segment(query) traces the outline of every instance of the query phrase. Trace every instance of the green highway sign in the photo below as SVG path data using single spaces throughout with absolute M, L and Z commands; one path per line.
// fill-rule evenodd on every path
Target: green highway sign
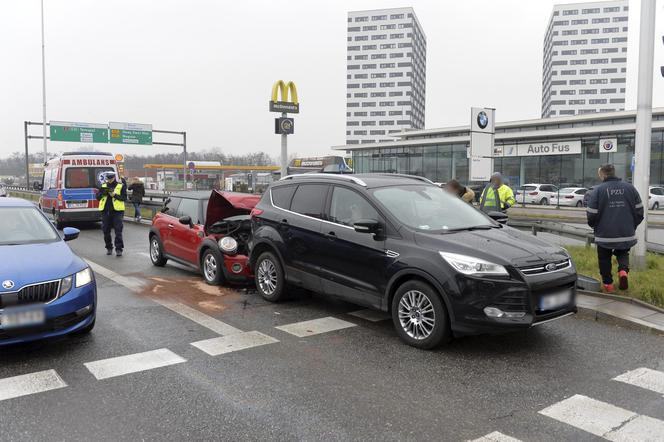
M 50 141 L 98 143 L 109 143 L 108 132 L 108 126 L 104 124 L 98 124 L 74 122 L 49 121 L 50 131 Z
M 127 123 L 115 122 L 109 122 L 110 136 L 110 143 L 115 144 L 152 145 L 152 126 L 148 124 Z

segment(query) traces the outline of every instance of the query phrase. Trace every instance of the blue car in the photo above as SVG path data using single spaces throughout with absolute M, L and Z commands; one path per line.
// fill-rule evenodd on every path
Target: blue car
M 94 328 L 96 312 L 96 284 L 93 272 L 85 262 L 73 252 L 65 242 L 77 238 L 80 232 L 74 228 L 65 228 L 62 238 L 51 222 L 33 204 L 24 200 L 13 198 L 1 198 L 0 203 L 0 346 L 77 333 L 88 333 Z

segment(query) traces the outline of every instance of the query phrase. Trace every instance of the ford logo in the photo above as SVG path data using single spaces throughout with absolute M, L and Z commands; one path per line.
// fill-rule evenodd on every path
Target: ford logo
M 489 122 L 488 116 L 487 115 L 484 111 L 480 111 L 477 116 L 477 123 L 480 128 L 481 129 L 485 129 L 487 126 Z
M 12 289 L 14 286 L 15 285 L 13 281 L 11 280 L 6 280 L 2 282 L 2 287 L 5 289 Z
M 550 272 L 556 270 L 557 268 L 556 264 L 552 263 L 550 263 L 545 266 L 545 270 Z

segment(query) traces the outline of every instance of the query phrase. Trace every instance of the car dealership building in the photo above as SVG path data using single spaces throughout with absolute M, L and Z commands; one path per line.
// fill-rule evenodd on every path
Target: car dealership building
M 622 111 L 550 118 L 496 123 L 494 146 L 494 171 L 500 171 L 513 188 L 528 183 L 549 183 L 566 186 L 592 186 L 598 182 L 597 169 L 603 163 L 614 163 L 618 176 L 631 182 L 634 147 L 636 111 Z M 453 178 L 468 184 L 469 162 L 467 153 L 470 139 L 469 125 L 436 129 L 413 130 L 395 134 L 395 141 L 339 146 L 332 147 L 352 155 L 352 167 L 356 173 L 400 173 L 424 176 L 434 182 L 445 182 Z M 654 184 L 664 183 L 664 108 L 655 108 L 653 112 L 650 171 L 650 182 Z

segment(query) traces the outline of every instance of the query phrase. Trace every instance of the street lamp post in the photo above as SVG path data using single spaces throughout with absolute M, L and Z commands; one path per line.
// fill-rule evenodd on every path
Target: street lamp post
M 637 243 L 633 252 L 633 263 L 635 268 L 642 269 L 646 267 L 646 250 L 648 207 L 650 171 L 652 104 L 655 27 L 656 0 L 641 0 L 639 48 L 637 106 L 635 146 L 635 164 L 633 181 L 644 205 L 644 219 L 637 229 Z
M 42 82 L 43 116 L 42 122 L 43 134 L 43 157 L 44 165 L 48 160 L 47 155 L 47 125 L 46 102 L 46 91 L 45 68 L 45 48 L 44 25 L 44 2 L 45 1 L 41 0 L 41 37 L 42 59 Z

